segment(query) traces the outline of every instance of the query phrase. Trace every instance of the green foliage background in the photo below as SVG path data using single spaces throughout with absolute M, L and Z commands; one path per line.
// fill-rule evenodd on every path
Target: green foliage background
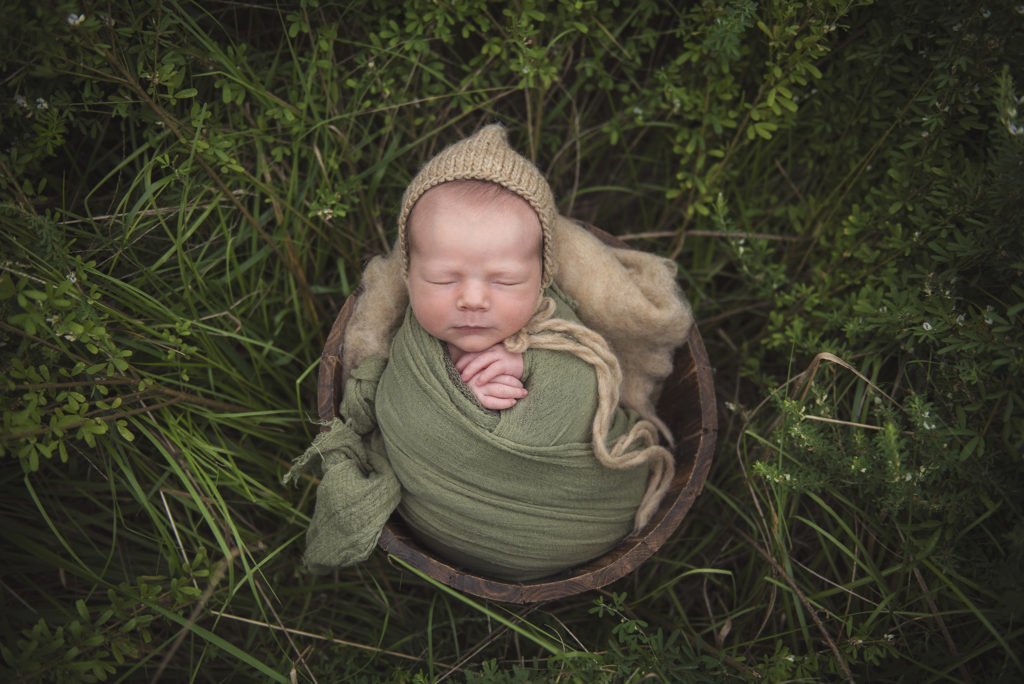
M 1024 674 L 1024 566 L 1024 279 L 1024 92 L 1024 5 L 1013 2 L 693 0 L 685 3 L 576 0 L 240 3 L 175 0 L 76 3 L 49 1 L 11 3 L 0 26 L 0 508 L 3 563 L 0 644 L 8 680 L 579 681 L 810 679 L 1016 681 Z M 299 563 L 315 485 L 285 490 L 279 477 L 314 435 L 315 372 L 327 328 L 368 258 L 389 246 L 400 193 L 419 165 L 446 144 L 493 120 L 508 124 L 514 143 L 547 173 L 563 211 L 676 260 L 714 366 L 722 416 L 717 456 L 707 487 L 675 537 L 637 572 L 600 593 L 524 608 L 467 602 L 381 557 L 329 578 L 307 576 Z

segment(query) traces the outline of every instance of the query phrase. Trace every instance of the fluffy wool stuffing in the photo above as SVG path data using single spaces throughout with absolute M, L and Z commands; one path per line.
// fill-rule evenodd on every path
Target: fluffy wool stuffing
M 662 384 L 671 372 L 674 352 L 685 340 L 693 321 L 692 312 L 676 281 L 676 264 L 669 259 L 634 250 L 610 247 L 577 222 L 560 216 L 552 227 L 552 254 L 554 278 L 559 287 L 579 303 L 578 315 L 583 324 L 603 336 L 620 362 L 623 378 L 620 394 L 621 403 L 655 424 L 671 440 L 668 430 L 656 415 L 654 407 Z M 387 356 L 391 340 L 401 323 L 408 301 L 401 255 L 396 247 L 389 254 L 373 258 L 364 271 L 359 299 L 347 325 L 341 351 L 344 370 L 356 368 L 366 359 L 375 356 Z

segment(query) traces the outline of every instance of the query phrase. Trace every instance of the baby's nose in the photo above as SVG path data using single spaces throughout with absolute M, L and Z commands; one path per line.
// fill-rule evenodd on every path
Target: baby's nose
M 465 310 L 478 310 L 487 308 L 488 299 L 485 285 L 480 283 L 470 281 L 463 284 L 460 289 L 457 304 L 460 309 Z

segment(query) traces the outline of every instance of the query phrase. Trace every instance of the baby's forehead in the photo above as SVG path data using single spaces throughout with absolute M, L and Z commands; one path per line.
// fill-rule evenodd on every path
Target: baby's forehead
M 427 211 L 434 210 L 443 205 L 464 204 L 470 206 L 494 206 L 504 208 L 513 206 L 528 210 L 536 216 L 536 213 L 528 201 L 514 192 L 494 182 L 479 180 L 458 180 L 444 183 L 431 188 L 424 193 L 413 207 L 412 214 L 420 210 Z
M 409 234 L 410 242 L 415 242 L 416 224 L 442 210 L 458 206 L 465 206 L 471 208 L 493 208 L 509 211 L 515 211 L 532 223 L 536 224 L 538 237 L 543 235 L 540 220 L 533 206 L 524 198 L 496 183 L 476 180 L 459 180 L 438 185 L 426 191 L 414 205 L 408 217 L 406 229 Z

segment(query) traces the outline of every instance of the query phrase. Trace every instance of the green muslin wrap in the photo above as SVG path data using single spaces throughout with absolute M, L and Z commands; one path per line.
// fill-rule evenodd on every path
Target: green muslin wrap
M 305 565 L 313 572 L 321 573 L 366 560 L 372 552 L 384 526 L 400 499 L 400 486 L 388 461 L 382 439 L 376 427 L 373 403 L 378 381 L 387 361 L 374 358 L 365 362 L 350 375 L 340 408 L 342 418 L 334 418 L 329 431 L 318 434 L 308 449 L 295 462 L 284 478 L 285 485 L 297 480 L 299 475 L 319 465 L 322 475 L 318 488 L 314 514 L 306 535 Z
M 322 438 L 324 476 L 317 493 L 317 507 L 307 535 L 306 565 L 314 569 L 338 564 L 337 559 L 366 558 L 396 500 L 384 471 L 388 463 L 402 488 L 398 510 L 423 545 L 457 566 L 498 579 L 520 581 L 549 575 L 594 558 L 617 544 L 633 527 L 634 515 L 647 487 L 647 467 L 613 470 L 598 463 L 591 445 L 592 423 L 598 399 L 593 367 L 568 352 L 527 349 L 523 381 L 530 395 L 500 413 L 482 408 L 456 379 L 446 349 L 407 313 L 378 382 L 373 379 L 382 362 L 364 362 L 348 381 L 341 410 L 346 422 L 336 421 Z M 608 435 L 609 445 L 629 430 L 638 416 L 618 408 Z M 577 320 L 563 294 L 553 288 L 546 292 L 556 301 L 555 317 Z M 365 518 L 373 527 L 364 535 L 348 529 L 353 520 Z M 363 431 L 368 414 L 375 414 L 378 430 Z M 335 441 L 345 453 L 343 457 L 333 456 Z M 331 475 L 338 466 L 345 469 L 345 477 Z M 352 435 L 364 435 L 356 444 Z M 368 473 L 360 483 L 358 473 Z

